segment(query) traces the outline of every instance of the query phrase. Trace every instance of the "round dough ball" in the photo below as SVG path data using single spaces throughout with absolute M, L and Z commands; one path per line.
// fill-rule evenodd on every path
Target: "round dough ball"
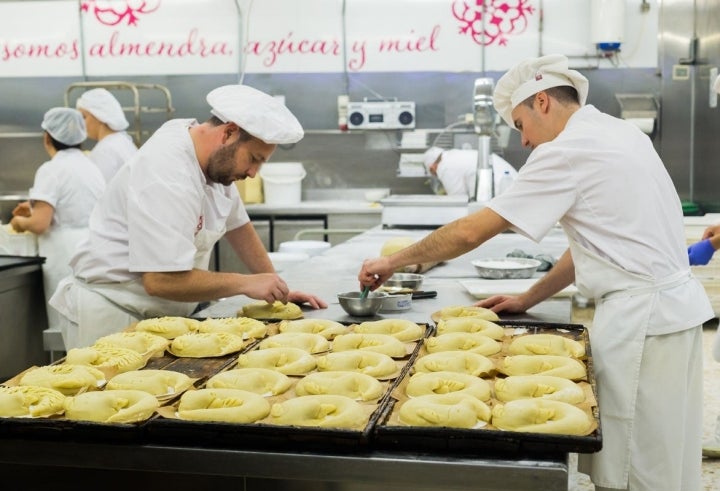
M 18 385 L 40 386 L 56 390 L 66 396 L 73 395 L 86 390 L 95 390 L 106 384 L 106 377 L 103 372 L 91 366 L 63 363 L 63 364 L 43 366 L 34 368 L 22 375 Z
M 575 358 L 582 358 L 585 354 L 585 348 L 581 343 L 565 336 L 553 334 L 544 334 L 529 334 L 516 337 L 510 344 L 508 348 L 509 353 L 515 355 L 550 355 L 569 356 Z
M 449 318 L 464 317 L 479 317 L 479 318 L 491 321 L 496 321 L 500 319 L 496 313 L 489 309 L 477 306 L 471 306 L 455 305 L 442 308 L 436 315 L 441 321 Z
M 415 372 L 430 372 L 447 371 L 463 373 L 475 376 L 489 375 L 494 369 L 494 365 L 493 361 L 482 355 L 466 351 L 445 351 L 441 352 L 433 353 L 421 357 L 416 360 L 414 367 Z
M 490 420 L 491 410 L 485 403 L 469 395 L 460 393 L 452 393 L 448 394 L 440 394 L 426 395 L 410 399 L 404 402 L 399 410 L 398 417 L 402 423 L 412 426 L 435 427 L 472 428 Z
M 349 351 L 333 352 L 317 358 L 317 367 L 319 371 L 353 371 L 363 373 L 376 378 L 386 378 L 391 376 L 398 372 L 398 367 L 396 363 L 390 356 L 377 352 L 358 350 L 347 350 Z
M 253 303 L 243 306 L 241 311 L 237 314 L 254 319 L 277 320 L 288 320 L 299 319 L 303 317 L 302 311 L 298 305 L 291 302 L 284 304 L 279 301 L 275 301 L 272 305 L 265 302 L 259 302 Z
M 498 370 L 505 375 L 548 375 L 561 377 L 573 380 L 583 379 L 587 374 L 586 368 L 582 361 L 572 358 L 563 356 L 551 355 L 512 355 L 504 358 L 499 364 Z
M 200 322 L 198 328 L 198 332 L 205 333 L 220 332 L 224 332 L 237 335 L 245 339 L 251 338 L 256 339 L 264 337 L 267 332 L 267 325 L 259 320 L 246 317 L 229 317 L 227 318 L 208 318 Z
M 193 332 L 176 337 L 171 344 L 169 350 L 174 356 L 183 357 L 198 358 L 223 356 L 239 351 L 244 347 L 245 343 L 241 336 L 225 332 L 209 332 L 205 333 Z
M 282 394 L 288 390 L 292 384 L 292 380 L 286 375 L 276 370 L 265 368 L 236 368 L 219 373 L 209 379 L 206 384 L 206 388 L 226 388 L 243 390 L 255 393 L 264 396 L 270 396 Z
M 505 336 L 504 329 L 500 325 L 488 320 L 475 317 L 457 317 L 438 321 L 437 326 L 437 335 L 441 335 L 453 332 L 475 333 L 484 335 L 495 340 L 500 340 Z
M 149 332 L 141 331 L 133 331 L 131 332 L 123 332 L 111 334 L 100 338 L 95 342 L 93 346 L 98 347 L 118 347 L 132 350 L 141 354 L 165 351 L 171 342 L 166 338 Z
M 162 317 L 152 318 L 142 320 L 137 323 L 134 329 L 137 331 L 147 332 L 161 336 L 168 339 L 173 339 L 178 336 L 192 332 L 197 331 L 200 322 L 199 320 L 175 316 L 166 316 Z
M 148 369 L 130 371 L 116 375 L 109 380 L 106 387 L 107 390 L 141 390 L 149 393 L 155 396 L 167 396 L 180 393 L 191 387 L 193 383 L 192 379 L 186 375 L 182 373 L 170 370 Z
M 501 348 L 501 343 L 484 334 L 463 332 L 450 332 L 423 339 L 426 350 L 430 353 L 445 351 L 466 351 L 476 353 L 485 356 L 489 356 L 500 352 Z
M 333 342 L 332 347 L 332 351 L 337 352 L 351 350 L 361 350 L 372 351 L 385 354 L 394 358 L 403 358 L 408 354 L 406 344 L 390 334 L 374 334 L 368 333 L 364 334 L 358 333 L 348 333 L 336 337 Z
M 145 421 L 158 409 L 159 403 L 156 397 L 144 391 L 138 390 L 107 390 L 103 391 L 86 392 L 75 396 L 65 398 L 64 405 L 66 419 L 108 423 L 131 423 Z
M 417 397 L 434 394 L 441 394 L 460 393 L 470 395 L 482 401 L 488 401 L 491 397 L 491 391 L 489 383 L 484 379 L 471 375 L 463 373 L 446 371 L 439 371 L 437 372 L 425 372 L 417 373 L 411 376 L 406 387 L 406 394 L 410 397 Z
M 573 405 L 563 402 L 536 398 L 534 399 L 520 399 L 497 405 L 492 409 L 492 425 L 503 430 L 523 432 L 563 434 L 570 435 L 588 435 L 592 427 L 592 420 L 586 412 Z
M 272 424 L 294 426 L 300 426 L 330 428 L 354 428 L 363 427 L 367 421 L 366 413 L 359 403 L 348 397 L 337 395 L 308 395 L 290 399 L 281 403 L 273 404 L 268 422 Z
M 393 254 L 415 243 L 417 240 L 416 238 L 408 237 L 394 237 L 385 241 L 381 248 L 380 255 L 383 256 L 388 256 Z
M 184 420 L 242 423 L 253 423 L 266 417 L 270 410 L 270 404 L 264 397 L 255 393 L 238 389 L 207 388 L 185 392 L 181 397 L 178 409 L 178 416 Z
M 349 328 L 341 323 L 335 321 L 324 319 L 300 319 L 296 320 L 284 320 L 279 323 L 279 332 L 306 332 L 314 334 L 319 334 L 331 341 L 335 336 L 349 332 Z
M 417 323 L 403 319 L 383 319 L 375 321 L 366 321 L 356 325 L 353 328 L 353 332 L 363 334 L 385 334 L 393 336 L 403 342 L 409 342 L 416 341 L 422 338 L 425 333 L 425 328 Z
M 326 338 L 318 334 L 298 332 L 288 332 L 276 334 L 261 341 L 258 346 L 259 349 L 290 347 L 299 348 L 312 354 L 326 352 L 330 349 L 330 344 Z
M 327 394 L 347 396 L 354 400 L 368 401 L 378 399 L 383 395 L 384 391 L 383 385 L 376 379 L 372 376 L 357 372 L 347 371 L 330 371 L 326 372 L 316 372 L 308 375 L 296 383 L 295 391 L 298 396 L 313 395 L 323 395 Z
M 304 375 L 316 368 L 316 359 L 306 351 L 299 348 L 287 347 L 283 348 L 269 348 L 260 350 L 256 350 L 240 355 L 237 364 L 238 368 L 266 368 L 278 371 L 286 375 Z
M 106 346 L 99 346 L 97 347 L 75 348 L 69 350 L 66 355 L 66 363 L 73 364 L 87 365 L 102 369 L 107 369 L 115 371 L 119 373 L 142 368 L 147 362 L 144 356 L 136 351 L 125 348 Z
M 540 398 L 565 402 L 572 404 L 579 404 L 585 400 L 585 394 L 582 388 L 576 383 L 566 378 L 544 375 L 517 375 L 496 379 L 494 386 L 496 398 L 502 401 L 507 401 L 524 398 Z
M 9 387 L 0 385 L 0 417 L 46 417 L 62 413 L 64 409 L 64 401 L 66 396 L 59 392 L 50 388 L 38 386 L 15 386 Z

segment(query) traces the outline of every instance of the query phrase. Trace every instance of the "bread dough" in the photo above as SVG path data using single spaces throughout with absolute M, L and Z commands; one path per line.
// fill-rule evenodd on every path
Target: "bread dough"
M 90 390 L 95 390 L 102 387 L 106 382 L 106 377 L 103 372 L 93 367 L 84 365 L 75 365 L 64 363 L 63 364 L 51 365 L 33 368 L 21 376 L 19 385 L 28 386 L 40 386 L 56 390 L 67 396 L 76 394 L 83 391 Z
M 227 388 L 244 390 L 264 396 L 272 396 L 281 394 L 287 391 L 292 385 L 292 380 L 286 375 L 276 370 L 265 368 L 236 368 L 219 373 L 210 378 L 206 383 L 206 388 Z
M 566 378 L 546 375 L 519 375 L 496 379 L 494 386 L 496 398 L 501 401 L 507 401 L 524 398 L 540 398 L 565 402 L 572 404 L 579 404 L 585 400 L 585 394 L 582 388 L 576 383 Z
M 337 335 L 349 332 L 349 328 L 341 323 L 335 321 L 324 319 L 300 319 L 296 320 L 284 320 L 279 323 L 279 332 L 306 332 L 321 335 L 330 341 Z
M 494 363 L 488 358 L 482 355 L 466 351 L 443 351 L 425 355 L 417 359 L 414 366 L 415 372 L 430 372 L 447 371 L 463 373 L 475 376 L 481 376 L 490 374 L 494 369 Z
M 479 318 L 491 321 L 495 321 L 499 320 L 498 314 L 489 309 L 476 306 L 468 306 L 456 305 L 442 308 L 437 314 L 437 317 L 441 320 L 457 317 L 479 317 Z
M 94 346 L 83 348 L 74 348 L 69 350 L 66 355 L 66 363 L 92 366 L 96 368 L 113 370 L 119 373 L 142 368 L 147 362 L 146 358 L 136 351 L 126 348 L 106 346 Z
M 492 425 L 503 430 L 539 433 L 552 433 L 572 435 L 585 435 L 589 433 L 592 427 L 592 420 L 586 412 L 573 405 L 564 402 L 535 398 L 537 399 L 520 399 L 497 405 L 492 409 Z
M 382 353 L 394 358 L 404 358 L 407 354 L 407 345 L 395 337 L 387 334 L 357 333 L 350 333 L 337 336 L 332 343 L 332 349 L 334 352 L 345 351 L 354 349 L 372 351 Z
M 364 334 L 386 334 L 391 335 L 404 342 L 409 342 L 416 341 L 422 338 L 425 333 L 425 328 L 417 323 L 403 319 L 383 319 L 375 321 L 365 321 L 353 327 L 353 332 Z
M 505 335 L 503 327 L 491 321 L 475 317 L 458 317 L 456 318 L 450 318 L 438 321 L 436 331 L 438 335 L 446 334 L 452 332 L 461 332 L 482 334 L 496 340 L 501 340 Z
M 415 243 L 417 240 L 416 238 L 408 237 L 394 237 L 385 241 L 381 248 L 380 256 L 388 256 L 393 254 Z
M 440 394 L 426 395 L 410 399 L 401 404 L 398 415 L 400 421 L 405 424 L 413 426 L 434 427 L 474 428 L 483 422 L 489 422 L 491 415 L 491 410 L 485 403 L 469 395 L 460 393 L 452 393 L 448 394 Z
M 202 333 L 221 332 L 225 332 L 241 336 L 244 339 L 252 338 L 257 339 L 263 338 L 267 332 L 267 325 L 261 321 L 247 317 L 230 317 L 226 318 L 208 318 L 200 322 L 197 330 Z
M 64 400 L 66 396 L 56 390 L 50 388 L 38 386 L 15 386 L 9 387 L 0 385 L 0 417 L 46 417 L 62 413 L 64 409 Z
M 144 391 L 138 390 L 106 390 L 102 391 L 87 392 L 74 396 L 66 398 L 64 404 L 66 419 L 108 423 L 133 423 L 147 420 L 159 408 L 159 403 L 156 397 Z
M 123 332 L 111 334 L 100 338 L 94 343 L 94 346 L 104 346 L 126 348 L 142 354 L 162 352 L 169 346 L 170 342 L 167 338 L 149 332 L 141 331 L 133 331 L 131 332 Z
M 439 371 L 437 372 L 425 372 L 417 373 L 411 376 L 405 388 L 406 395 L 410 397 L 417 397 L 425 395 L 436 394 L 462 393 L 470 395 L 482 401 L 488 401 L 491 397 L 491 393 L 490 384 L 484 379 L 471 375 L 463 373 L 446 371 Z
M 237 364 L 238 368 L 266 368 L 276 370 L 286 375 L 304 375 L 316 368 L 316 359 L 306 351 L 299 348 L 287 347 L 282 348 L 270 348 L 259 350 L 255 350 L 239 356 Z
M 378 399 L 383 395 L 384 391 L 383 385 L 376 379 L 372 376 L 357 372 L 349 371 L 330 371 L 326 372 L 316 372 L 308 375 L 296 383 L 295 391 L 298 396 L 313 395 L 321 395 L 328 394 L 345 396 L 355 400 L 368 401 Z
M 504 358 L 499 364 L 498 370 L 505 375 L 549 375 L 561 377 L 573 380 L 578 380 L 584 378 L 587 374 L 585 365 L 580 361 L 569 357 L 554 355 L 512 355 Z
M 581 343 L 565 336 L 553 334 L 528 334 L 514 338 L 507 350 L 510 354 L 517 355 L 521 354 L 528 355 L 551 355 L 568 356 L 576 358 L 582 358 L 585 354 L 585 348 Z
M 250 304 L 243 306 L 241 311 L 237 314 L 255 319 L 278 320 L 290 320 L 299 319 L 303 317 L 302 311 L 298 305 L 291 302 L 284 304 L 279 301 L 275 301 L 272 305 L 265 302 L 259 302 Z
M 287 332 L 271 336 L 261 341 L 258 346 L 259 349 L 286 347 L 293 347 L 302 349 L 312 354 L 326 352 L 330 349 L 330 345 L 327 339 L 318 334 L 298 332 Z
M 165 316 L 163 317 L 151 318 L 139 321 L 134 328 L 137 331 L 147 332 L 161 336 L 168 339 L 173 339 L 178 336 L 192 332 L 197 331 L 199 326 L 199 320 L 182 317 L 172 316 Z
M 185 374 L 171 370 L 149 369 L 131 371 L 119 374 L 111 378 L 107 383 L 106 390 L 141 390 L 149 393 L 157 397 L 178 394 L 190 388 L 193 384 L 193 380 Z
M 389 356 L 378 352 L 359 350 L 349 350 L 347 351 L 333 352 L 317 358 L 317 367 L 319 371 L 353 371 L 363 373 L 376 378 L 383 378 L 388 377 L 394 374 L 398 371 L 398 367 L 395 361 Z
M 212 332 L 204 333 L 194 332 L 179 336 L 172 341 L 169 350 L 174 356 L 183 357 L 197 358 L 222 356 L 239 351 L 245 346 L 245 342 L 241 336 L 225 332 Z
M 253 423 L 266 417 L 270 411 L 270 403 L 262 396 L 252 392 L 238 389 L 224 388 L 208 388 L 185 392 L 181 397 L 178 409 L 178 416 L 184 420 L 241 423 Z
M 268 422 L 272 424 L 295 426 L 303 426 L 329 428 L 353 428 L 364 427 L 367 420 L 366 412 L 359 403 L 348 397 L 337 395 L 308 395 L 298 397 L 279 403 L 273 404 Z
M 429 353 L 455 350 L 472 352 L 485 356 L 489 356 L 500 352 L 501 348 L 501 343 L 483 334 L 462 332 L 450 332 L 423 339 L 425 348 Z

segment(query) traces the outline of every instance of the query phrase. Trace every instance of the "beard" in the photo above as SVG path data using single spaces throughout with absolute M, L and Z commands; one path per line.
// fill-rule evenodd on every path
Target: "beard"
M 222 147 L 212 153 L 208 158 L 207 173 L 209 179 L 213 182 L 219 183 L 226 186 L 230 185 L 240 179 L 244 179 L 248 176 L 244 173 L 239 175 L 235 173 L 236 165 L 236 151 L 242 142 L 235 142 L 231 145 Z

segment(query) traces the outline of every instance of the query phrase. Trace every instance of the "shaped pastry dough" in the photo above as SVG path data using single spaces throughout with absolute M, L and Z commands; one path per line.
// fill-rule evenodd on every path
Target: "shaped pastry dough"
M 146 369 L 144 370 L 136 370 L 118 374 L 110 379 L 107 384 L 106 390 L 141 390 L 149 393 L 157 397 L 178 394 L 190 388 L 193 384 L 193 380 L 185 374 L 170 370 Z
M 142 354 L 149 353 L 163 352 L 169 346 L 170 342 L 167 338 L 149 332 L 141 331 L 133 331 L 131 332 L 122 332 L 116 333 L 99 338 L 93 345 L 97 347 L 105 347 L 103 346 L 126 348 Z
M 542 399 L 518 399 L 504 404 L 496 405 L 492 411 L 492 425 L 503 430 L 539 433 L 552 433 L 574 435 L 588 435 L 592 427 L 592 420 L 586 412 L 573 405 L 564 402 Z
M 394 358 L 404 358 L 407 354 L 407 345 L 395 337 L 387 334 L 355 333 L 350 333 L 337 336 L 334 340 L 332 346 L 332 351 L 337 352 L 351 350 L 364 350 L 382 353 Z
M 306 351 L 299 348 L 286 347 L 284 348 L 270 348 L 259 350 L 255 350 L 239 356 L 237 364 L 238 368 L 266 368 L 276 370 L 286 375 L 304 375 L 316 368 L 316 359 Z
M 244 347 L 245 343 L 241 336 L 225 332 L 211 332 L 205 333 L 193 332 L 176 337 L 170 345 L 169 350 L 173 355 L 180 357 L 201 358 L 222 356 L 239 351 Z
M 262 396 L 252 392 L 237 389 L 207 388 L 185 392 L 181 397 L 178 407 L 178 416 L 185 420 L 242 423 L 253 423 L 266 417 L 270 411 L 270 403 Z
M 278 320 L 288 320 L 299 319 L 303 317 L 302 311 L 298 305 L 291 302 L 284 304 L 279 301 L 275 301 L 272 305 L 265 302 L 259 302 L 250 304 L 243 306 L 241 312 L 238 312 L 239 315 L 255 319 Z
M 327 339 L 318 334 L 298 332 L 287 332 L 271 336 L 261 341 L 258 346 L 259 349 L 290 347 L 299 348 L 312 354 L 324 352 L 330 350 L 330 345 Z
M 165 316 L 163 317 L 151 318 L 140 321 L 136 324 L 135 329 L 137 331 L 147 332 L 161 336 L 168 339 L 173 339 L 178 336 L 192 332 L 197 331 L 200 321 L 195 319 L 173 316 Z
M 575 358 L 582 358 L 585 354 L 585 347 L 579 342 L 564 336 L 553 334 L 528 334 L 513 339 L 508 348 L 509 353 L 515 355 L 550 355 L 569 356 Z
M 489 356 L 499 352 L 501 349 L 501 344 L 497 341 L 483 334 L 462 332 L 450 332 L 423 339 L 426 350 L 430 353 L 455 350 L 472 352 L 485 356 Z
M 467 428 L 473 428 L 484 422 L 489 422 L 491 415 L 491 410 L 485 403 L 469 395 L 460 393 L 436 395 L 426 395 L 407 400 L 400 407 L 398 415 L 400 421 L 405 424 L 413 426 Z
M 554 355 L 512 355 L 504 358 L 499 364 L 498 370 L 505 375 L 548 375 L 561 377 L 573 380 L 578 380 L 584 378 L 587 374 L 585 365 L 580 361 L 569 357 Z
M 103 391 L 86 392 L 75 396 L 65 398 L 64 405 L 66 419 L 108 423 L 131 423 L 145 421 L 151 416 L 159 406 L 159 401 L 152 395 L 142 390 L 107 390 Z
M 367 333 L 386 334 L 391 335 L 404 342 L 409 342 L 416 341 L 422 338 L 425 333 L 425 328 L 417 323 L 403 319 L 384 319 L 376 321 L 366 321 L 354 326 L 353 332 L 363 334 Z
M 494 362 L 482 355 L 466 351 L 441 351 L 443 352 L 432 353 L 421 357 L 417 359 L 414 368 L 415 372 L 430 372 L 447 371 L 463 373 L 475 376 L 489 375 L 494 369 Z
M 298 426 L 304 426 L 328 428 L 356 428 L 365 426 L 367 418 L 362 406 L 351 398 L 339 395 L 308 395 L 290 399 L 281 403 L 273 404 L 268 422 L 272 424 Z
M 398 371 L 398 367 L 395 361 L 389 356 L 378 352 L 358 350 L 347 350 L 349 351 L 334 352 L 317 358 L 317 367 L 319 371 L 353 371 L 366 374 L 376 378 L 385 378 L 394 374 Z
M 475 376 L 457 372 L 441 371 L 436 372 L 424 372 L 414 374 L 409 380 L 405 390 L 408 397 L 416 397 L 434 394 L 441 394 L 460 393 L 470 395 L 482 401 L 488 401 L 491 397 L 491 391 L 489 383 L 483 379 Z
M 252 338 L 257 339 L 264 337 L 267 332 L 267 325 L 261 321 L 247 317 L 228 317 L 226 318 L 208 318 L 200 322 L 198 328 L 198 332 L 204 333 L 219 332 L 225 332 L 241 336 L 244 339 Z
M 491 321 L 496 321 L 500 319 L 496 313 L 489 309 L 477 306 L 469 306 L 456 305 L 443 308 L 438 312 L 436 314 L 441 321 L 449 318 L 464 317 L 479 317 L 479 318 Z
M 106 382 L 106 377 L 103 372 L 95 368 L 84 365 L 75 365 L 64 363 L 63 364 L 43 366 L 34 368 L 22 375 L 18 385 L 40 386 L 56 390 L 67 396 L 76 394 L 83 391 L 90 390 L 95 390 L 103 386 Z
M 458 317 L 456 318 L 450 318 L 443 320 L 437 321 L 437 335 L 446 334 L 452 332 L 456 332 L 475 333 L 484 335 L 496 340 L 501 340 L 504 336 L 504 329 L 500 325 L 488 320 L 476 317 Z
M 46 417 L 62 413 L 64 409 L 64 400 L 66 396 L 56 390 L 44 387 L 27 385 L 29 386 L 0 386 L 0 417 Z
M 106 346 L 94 346 L 96 347 L 75 348 L 68 350 L 66 357 L 66 363 L 92 366 L 101 369 L 110 369 L 120 373 L 127 371 L 140 369 L 145 365 L 147 361 L 145 357 L 136 351 L 125 348 Z
M 292 380 L 286 375 L 276 370 L 264 368 L 237 368 L 219 373 L 209 379 L 206 383 L 206 388 L 227 388 L 244 390 L 264 396 L 271 396 L 281 394 L 287 391 L 292 386 Z
M 357 372 L 347 371 L 330 371 L 326 372 L 316 372 L 308 375 L 296 383 L 295 391 L 298 396 L 313 395 L 323 395 L 328 394 L 345 396 L 355 400 L 368 401 L 377 399 L 382 396 L 384 392 L 383 385 L 376 379 L 372 376 Z
M 582 388 L 576 383 L 566 378 L 544 375 L 518 375 L 505 378 L 496 379 L 494 386 L 496 398 L 502 401 L 507 401 L 525 398 L 540 398 L 560 401 L 572 404 L 579 404 L 585 400 L 585 394 Z
M 280 322 L 278 328 L 281 333 L 286 332 L 306 332 L 314 334 L 319 334 L 331 341 L 337 335 L 349 332 L 349 328 L 341 323 L 335 321 L 323 319 L 299 319 L 297 320 L 284 320 Z

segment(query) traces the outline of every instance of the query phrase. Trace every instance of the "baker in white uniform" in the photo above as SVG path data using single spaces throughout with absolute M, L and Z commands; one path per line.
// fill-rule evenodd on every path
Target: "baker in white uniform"
M 270 158 L 277 145 L 295 143 L 304 136 L 299 122 L 281 102 L 257 89 L 242 85 L 227 85 L 211 91 L 207 97 L 213 117 L 201 124 L 194 119 L 175 119 L 164 124 L 117 173 L 91 215 L 88 240 L 81 243 L 71 262 L 74 275 L 63 280 L 51 300 L 51 305 L 59 310 L 65 319 L 63 338 L 67 348 L 92 345 L 100 336 L 120 331 L 139 319 L 163 316 L 190 316 L 200 303 L 241 294 L 254 299 L 308 304 L 314 308 L 325 308 L 328 304 L 313 295 L 291 290 L 277 274 L 239 196 L 235 181 L 256 175 L 262 164 Z M 239 257 L 253 274 L 208 271 L 213 245 L 224 235 Z
M 120 102 L 106 89 L 100 88 L 85 91 L 76 102 L 76 107 L 84 116 L 89 139 L 97 141 L 88 156 L 99 168 L 107 183 L 112 178 L 120 167 L 136 152 L 137 148 L 130 135 L 125 131 L 129 126 Z
M 36 172 L 33 184 L 28 193 L 29 201 L 19 204 L 15 209 L 10 224 L 18 232 L 29 231 L 38 235 L 38 254 L 46 258 L 42 268 L 45 298 L 49 300 L 61 279 L 71 273 L 69 261 L 79 241 L 87 235 L 87 227 L 91 211 L 105 188 L 105 182 L 100 172 L 81 150 L 80 145 L 86 138 L 85 125 L 81 114 L 73 108 L 51 108 L 45 113 L 41 126 L 43 130 L 43 145 L 51 159 L 40 166 Z M 55 309 L 47 307 L 49 328 L 59 328 L 59 316 Z
M 696 491 L 700 489 L 702 422 L 702 352 L 701 325 L 714 315 L 702 285 L 690 272 L 685 242 L 681 202 L 671 180 L 648 137 L 632 124 L 605 114 L 586 102 L 588 79 L 568 67 L 567 58 L 558 54 L 522 61 L 497 81 L 493 104 L 508 125 L 520 131 L 522 144 L 534 149 L 510 188 L 477 212 L 438 229 L 419 242 L 391 256 L 364 261 L 358 277 L 361 284 L 376 288 L 401 266 L 453 258 L 467 252 L 508 228 L 538 242 L 559 222 L 569 239 L 570 247 L 553 268 L 528 291 L 518 296 L 495 296 L 476 303 L 497 312 L 521 313 L 574 282 L 582 294 L 595 300 L 596 308 L 590 335 L 599 402 L 603 449 L 596 454 L 580 454 L 580 470 L 589 474 L 597 489 Z
M 453 149 L 445 150 L 439 147 L 432 146 L 424 154 L 424 164 L 429 173 L 440 181 L 445 195 L 462 195 L 474 198 L 478 158 L 478 151 L 473 149 Z M 517 171 L 511 164 L 495 153 L 491 153 L 490 157 L 493 173 L 495 190 L 500 190 L 502 177 L 505 173 L 513 179 L 517 176 Z

